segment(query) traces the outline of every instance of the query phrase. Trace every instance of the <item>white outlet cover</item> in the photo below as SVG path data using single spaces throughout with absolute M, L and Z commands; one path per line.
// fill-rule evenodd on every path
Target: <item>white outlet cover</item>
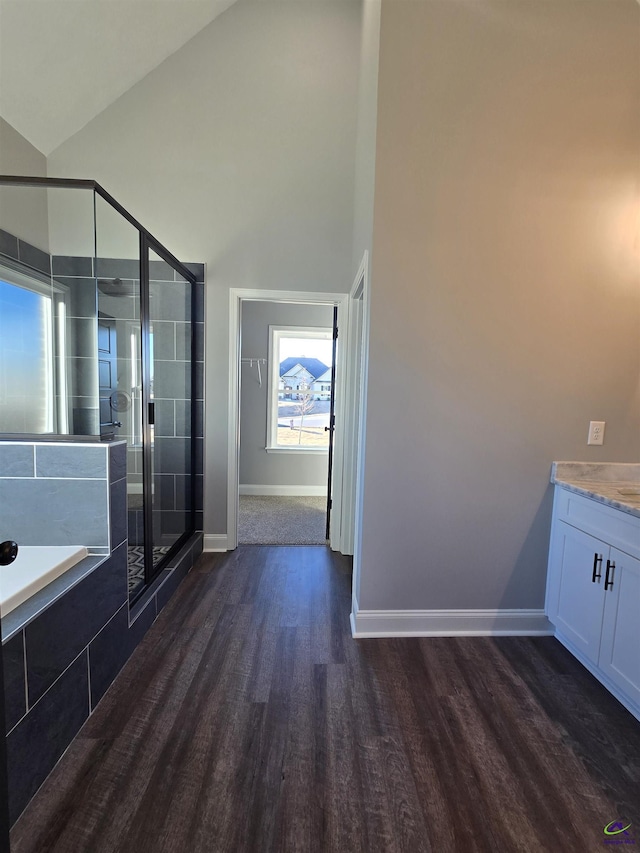
M 604 421 L 591 421 L 589 427 L 588 438 L 587 445 L 603 445 L 604 441 L 605 423 Z

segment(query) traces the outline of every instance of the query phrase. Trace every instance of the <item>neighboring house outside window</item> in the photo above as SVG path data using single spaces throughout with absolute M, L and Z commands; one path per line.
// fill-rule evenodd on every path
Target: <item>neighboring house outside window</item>
M 332 371 L 329 367 L 324 373 L 317 377 L 315 379 L 311 386 L 314 397 L 318 400 L 330 400 L 331 394 L 331 375 Z
M 332 329 L 316 327 L 270 327 L 269 374 L 266 451 L 295 452 L 327 452 L 329 435 L 325 428 L 329 422 L 329 406 L 331 395 Z M 306 355 L 310 351 L 319 355 Z

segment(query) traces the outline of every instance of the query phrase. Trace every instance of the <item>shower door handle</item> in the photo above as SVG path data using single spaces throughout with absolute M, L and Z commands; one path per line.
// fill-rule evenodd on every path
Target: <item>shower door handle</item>
M 155 421 L 155 403 L 151 401 L 148 404 L 148 421 L 149 425 L 154 425 Z

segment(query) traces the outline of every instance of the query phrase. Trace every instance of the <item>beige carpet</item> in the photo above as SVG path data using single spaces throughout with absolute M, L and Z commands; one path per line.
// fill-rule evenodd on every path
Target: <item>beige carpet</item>
M 305 497 L 253 496 L 241 495 L 239 503 L 239 517 L 238 540 L 240 544 L 291 545 L 325 545 L 326 511 L 326 497 Z

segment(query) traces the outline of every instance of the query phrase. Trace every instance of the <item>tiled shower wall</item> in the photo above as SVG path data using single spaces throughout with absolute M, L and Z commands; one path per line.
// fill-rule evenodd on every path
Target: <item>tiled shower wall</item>
M 167 284 L 155 276 L 150 283 L 154 332 L 155 402 L 154 497 L 154 543 L 169 546 L 188 524 L 187 517 L 192 508 L 191 502 L 190 479 L 187 475 L 191 470 L 191 439 L 195 450 L 196 528 L 202 530 L 203 410 L 204 355 L 204 336 L 202 284 L 197 284 L 194 305 L 197 322 L 192 324 L 189 316 L 185 316 L 185 309 L 190 307 L 188 296 L 189 285 L 182 280 Z M 192 425 L 191 396 L 191 382 L 192 372 L 195 379 L 196 392 L 194 410 L 195 419 Z M 195 347 L 195 360 L 191 362 L 192 336 Z
M 154 352 L 156 413 L 154 463 L 154 544 L 171 545 L 185 528 L 185 512 L 191 511 L 191 498 L 184 474 L 190 469 L 190 444 L 188 438 L 190 430 L 195 447 L 195 530 L 203 530 L 204 358 L 204 265 L 187 264 L 198 279 L 194 289 L 194 323 L 184 316 L 185 292 L 189 286 L 167 263 L 151 260 L 150 265 L 150 291 L 154 304 L 154 316 L 168 319 L 154 319 Z M 92 287 L 95 294 L 95 281 L 91 276 L 91 259 L 53 256 L 52 265 L 55 279 L 69 288 L 76 322 L 84 323 L 91 314 L 91 305 L 87 297 Z M 110 280 L 119 278 L 125 285 L 138 286 L 139 264 L 133 260 L 98 258 L 96 262 L 96 277 Z M 139 322 L 139 308 L 137 299 L 107 296 L 101 293 L 99 299 L 100 310 L 119 321 Z M 129 495 L 142 488 L 142 447 L 130 440 L 127 455 Z M 143 512 L 140 505 L 130 498 L 128 516 L 130 544 L 143 544 Z M 185 377 L 190 391 L 189 379 L 192 369 L 196 376 L 195 423 L 191 424 L 190 401 L 185 398 Z M 87 354 L 76 349 L 74 370 L 77 377 L 83 377 L 82 363 Z M 129 437 L 133 434 L 127 411 L 119 415 L 123 424 L 121 435 Z M 84 423 L 91 414 L 81 407 L 83 398 L 78 396 L 78 404 Z M 192 334 L 195 342 L 195 361 L 191 360 Z M 92 310 L 94 319 L 96 311 L 94 302 Z M 97 410 L 91 416 L 97 419 Z

